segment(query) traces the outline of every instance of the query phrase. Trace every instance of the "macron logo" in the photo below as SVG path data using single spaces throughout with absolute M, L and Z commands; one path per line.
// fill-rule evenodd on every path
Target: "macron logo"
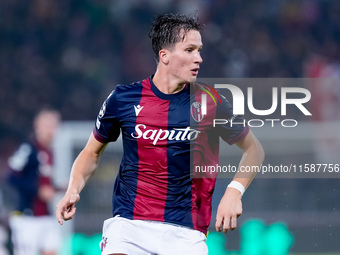
M 138 116 L 141 110 L 142 110 L 144 106 L 140 107 L 142 106 L 138 105 L 136 106 L 134 106 L 135 111 L 136 115 L 137 116 Z

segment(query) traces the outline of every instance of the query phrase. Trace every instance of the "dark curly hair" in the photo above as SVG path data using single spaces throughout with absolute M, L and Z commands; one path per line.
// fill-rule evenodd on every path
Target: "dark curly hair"
M 185 15 L 181 14 L 176 14 L 170 13 L 157 16 L 152 23 L 150 27 L 149 34 L 152 43 L 152 47 L 155 54 L 155 58 L 157 63 L 159 62 L 159 51 L 164 48 L 170 48 L 178 42 L 182 40 L 183 41 L 186 33 L 190 30 L 195 30 L 200 31 L 204 28 L 204 24 L 199 22 L 196 17 L 189 17 Z M 182 29 L 184 32 L 181 36 L 181 31 Z

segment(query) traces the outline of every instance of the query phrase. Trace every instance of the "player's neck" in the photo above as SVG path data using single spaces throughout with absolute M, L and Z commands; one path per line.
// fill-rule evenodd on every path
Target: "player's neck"
M 166 75 L 162 73 L 158 68 L 153 78 L 153 82 L 154 84 L 162 93 L 167 94 L 173 94 L 179 92 L 183 89 L 185 85 L 184 83 L 180 83 L 175 79 L 169 75 Z

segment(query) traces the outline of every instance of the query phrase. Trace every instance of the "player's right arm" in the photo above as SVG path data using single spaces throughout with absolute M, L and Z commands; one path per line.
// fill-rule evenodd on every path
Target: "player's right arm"
M 101 156 L 107 145 L 107 143 L 102 143 L 97 140 L 92 133 L 84 149 L 80 153 L 74 162 L 71 172 L 70 177 L 68 188 L 64 196 L 58 204 L 57 206 L 56 215 L 59 224 L 63 225 L 63 220 L 66 221 L 72 219 L 76 211 L 75 204 L 79 201 L 80 197 L 80 193 L 88 181 L 93 175 L 98 164 Z

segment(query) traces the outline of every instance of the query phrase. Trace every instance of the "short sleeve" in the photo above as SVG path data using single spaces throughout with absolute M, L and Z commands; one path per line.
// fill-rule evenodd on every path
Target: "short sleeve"
M 119 113 L 117 103 L 117 93 L 114 89 L 104 102 L 100 110 L 96 120 L 95 126 L 93 130 L 93 134 L 98 141 L 104 143 L 112 142 L 117 140 L 120 134 L 120 128 Z
M 221 138 L 229 144 L 231 145 L 240 141 L 244 139 L 249 132 L 249 128 L 247 124 L 245 119 L 238 115 L 233 115 L 233 108 L 230 103 L 224 96 L 220 95 L 221 100 L 222 104 L 217 105 L 216 115 L 216 119 L 220 120 L 218 125 L 215 126 L 219 129 L 218 130 Z

